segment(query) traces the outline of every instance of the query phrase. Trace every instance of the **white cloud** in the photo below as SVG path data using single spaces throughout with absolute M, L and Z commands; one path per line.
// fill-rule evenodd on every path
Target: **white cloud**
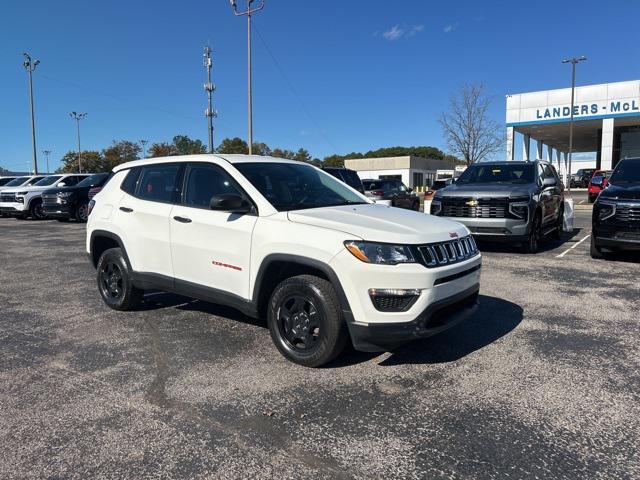
M 449 33 L 457 29 L 458 25 L 458 22 L 457 22 L 453 24 L 449 24 L 445 25 L 443 29 L 444 33 Z
M 413 36 L 423 31 L 425 27 L 421 24 L 417 25 L 414 25 L 410 27 L 395 25 L 382 33 L 382 37 L 389 41 L 394 41 L 399 39 L 403 37 L 408 38 Z
M 384 32 L 383 32 L 382 36 L 387 40 L 392 41 L 396 40 L 400 38 L 404 35 L 405 31 L 405 30 L 399 27 L 399 25 L 395 25 L 390 29 Z

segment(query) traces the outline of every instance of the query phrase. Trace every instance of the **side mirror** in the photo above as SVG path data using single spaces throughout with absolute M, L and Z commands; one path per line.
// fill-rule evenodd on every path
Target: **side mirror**
M 66 183 L 64 182 L 59 182 L 57 185 L 57 187 L 62 187 L 66 186 Z
M 253 208 L 250 202 L 249 202 L 241 196 L 233 193 L 228 194 L 214 195 L 210 201 L 210 209 L 216 211 L 222 211 L 237 214 L 245 214 L 251 212 L 252 208 Z
M 555 179 L 550 177 L 547 177 L 543 179 L 543 187 L 548 187 L 557 185 Z

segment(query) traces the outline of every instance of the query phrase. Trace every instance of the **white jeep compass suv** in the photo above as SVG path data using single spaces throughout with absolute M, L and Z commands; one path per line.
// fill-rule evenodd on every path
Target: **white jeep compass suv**
M 141 300 L 144 289 L 159 289 L 230 306 L 254 317 L 267 318 L 272 339 L 282 355 L 305 366 L 320 366 L 337 357 L 349 339 L 358 351 L 386 351 L 418 337 L 430 336 L 455 324 L 473 312 L 478 302 L 481 256 L 467 228 L 459 223 L 425 214 L 372 203 L 367 198 L 322 170 L 301 162 L 246 155 L 195 155 L 134 161 L 116 167 L 110 181 L 91 201 L 86 242 L 87 253 L 97 270 L 97 287 L 106 305 L 117 310 L 133 309 Z

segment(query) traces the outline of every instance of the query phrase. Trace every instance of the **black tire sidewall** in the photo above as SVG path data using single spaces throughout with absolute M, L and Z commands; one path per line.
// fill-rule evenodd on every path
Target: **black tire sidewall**
M 344 347 L 344 324 L 336 295 L 331 284 L 317 277 L 303 275 L 286 279 L 277 286 L 270 299 L 268 309 L 268 324 L 271 336 L 274 343 L 283 356 L 296 363 L 304 366 L 315 367 L 322 365 L 332 360 Z M 320 335 L 318 347 L 308 352 L 304 352 L 293 349 L 281 334 L 277 318 L 277 311 L 281 301 L 287 297 L 296 293 L 301 294 L 310 298 L 321 317 Z
M 46 218 L 46 216 L 43 211 L 42 208 L 42 200 L 40 199 L 35 199 L 33 201 L 29 207 L 29 216 L 34 220 L 42 220 Z M 40 212 L 39 216 L 37 215 L 38 207 Z
M 133 309 L 140 303 L 142 296 L 142 292 L 134 287 L 131 276 L 131 272 L 120 248 L 112 248 L 107 250 L 101 255 L 97 265 L 97 273 L 96 277 L 98 290 L 102 298 L 106 305 L 115 310 L 125 311 Z M 124 293 L 120 298 L 116 299 L 104 295 L 101 284 L 102 267 L 108 262 L 114 262 L 119 268 L 122 274 L 122 284 Z
M 75 220 L 80 223 L 86 223 L 88 218 L 88 214 L 85 218 L 81 218 L 81 210 L 84 206 L 86 212 L 88 208 L 88 202 L 80 202 L 76 207 L 74 214 Z

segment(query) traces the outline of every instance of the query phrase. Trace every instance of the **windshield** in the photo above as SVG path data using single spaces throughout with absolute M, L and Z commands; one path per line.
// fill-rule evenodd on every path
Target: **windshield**
M 279 211 L 286 211 L 313 208 L 367 203 L 358 195 L 334 177 L 306 164 L 255 162 L 257 163 L 239 163 L 233 164 L 271 204 Z
M 609 183 L 613 184 L 632 183 L 640 182 L 640 159 L 628 160 L 621 160 L 609 178 Z
M 468 167 L 457 180 L 456 184 L 483 184 L 490 183 L 513 184 L 528 184 L 534 182 L 535 170 L 535 166 L 532 162 L 531 164 L 501 165 L 490 164 L 486 165 L 475 164 Z
M 7 183 L 6 186 L 20 186 L 30 178 L 31 177 L 19 177 L 17 178 L 16 178 Z
M 51 185 L 56 182 L 62 178 L 61 176 L 48 176 L 35 183 L 34 186 L 47 186 Z
M 14 178 L 8 177 L 6 178 L 0 178 L 0 186 L 4 186 L 13 180 L 14 180 Z
M 95 174 L 88 177 L 83 180 L 77 184 L 77 187 L 88 187 L 101 186 L 110 174 L 107 173 L 98 173 L 100 174 Z

